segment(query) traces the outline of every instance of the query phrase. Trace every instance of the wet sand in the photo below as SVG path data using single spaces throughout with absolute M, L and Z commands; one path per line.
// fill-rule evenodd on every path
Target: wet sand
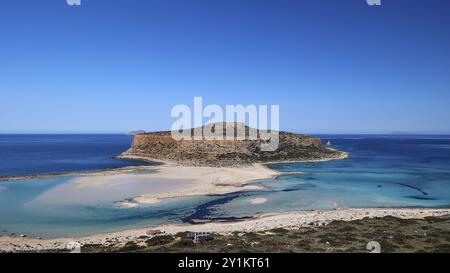
M 183 184 L 175 190 L 145 192 L 132 198 L 124 200 L 115 200 L 124 207 L 135 207 L 141 204 L 152 204 L 157 203 L 161 200 L 167 198 L 181 197 L 212 194 L 225 194 L 245 190 L 252 190 L 261 189 L 261 186 L 249 184 L 253 180 L 272 178 L 280 175 L 280 172 L 273 170 L 262 164 L 255 164 L 252 166 L 243 166 L 238 168 L 214 167 L 200 167 L 182 166 L 171 163 L 151 168 L 154 172 L 143 174 L 139 174 L 140 179 L 146 179 L 154 181 L 176 181 Z M 87 176 L 76 179 L 71 185 L 76 189 L 91 188 L 93 189 L 108 186 L 118 180 L 118 174 L 106 174 L 99 176 Z M 120 174 L 120 180 L 132 180 L 137 174 Z

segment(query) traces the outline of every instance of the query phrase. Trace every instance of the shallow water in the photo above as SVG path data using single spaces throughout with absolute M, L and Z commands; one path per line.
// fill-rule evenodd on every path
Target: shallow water
M 258 181 L 271 189 L 264 192 L 244 193 L 232 201 L 220 206 L 212 208 L 213 215 L 244 216 L 257 213 L 276 212 L 305 209 L 322 209 L 364 207 L 414 207 L 418 206 L 429 207 L 450 206 L 450 155 L 447 150 L 442 148 L 450 146 L 450 136 L 343 136 L 321 135 L 324 142 L 330 141 L 334 148 L 345 151 L 349 151 L 351 155 L 350 159 L 312 163 L 296 163 L 271 165 L 272 168 L 285 172 L 307 172 L 303 175 L 294 174 L 280 177 L 276 180 L 268 180 Z M 250 204 L 250 200 L 258 197 L 263 197 L 267 199 L 266 203 L 255 206 Z
M 108 187 L 74 190 L 70 186 L 75 177 L 63 177 L 40 179 L 32 181 L 20 181 L 0 182 L 0 230 L 7 234 L 12 232 L 45 237 L 53 236 L 84 235 L 130 228 L 155 225 L 169 221 L 181 221 L 192 222 L 198 219 L 209 219 L 230 220 L 241 217 L 248 217 L 258 213 L 279 212 L 312 209 L 323 209 L 353 207 L 433 207 L 450 205 L 450 155 L 446 147 L 450 147 L 450 137 L 442 136 L 327 136 L 322 136 L 325 142 L 330 140 L 334 148 L 351 152 L 351 159 L 314 163 L 273 164 L 273 168 L 286 172 L 307 172 L 303 175 L 297 174 L 282 176 L 275 180 L 269 179 L 254 182 L 264 184 L 265 190 L 242 192 L 223 195 L 168 199 L 160 203 L 129 209 L 120 208 L 113 203 L 117 200 L 134 197 L 139 193 L 164 189 L 157 187 L 178 187 L 180 182 L 166 183 L 148 183 L 144 180 L 139 179 L 139 171 L 134 179 L 118 179 Z M 251 199 L 264 198 L 266 202 L 259 204 L 251 204 Z
M 154 205 L 143 206 L 135 209 L 122 208 L 113 202 L 134 197 L 140 194 L 145 193 L 174 190 L 180 187 L 185 182 L 164 180 L 160 181 L 136 178 L 113 182 L 103 186 L 83 188 L 78 189 L 73 187 L 76 177 L 58 177 L 33 180 L 0 182 L 1 187 L 0 196 L 0 231 L 4 234 L 12 233 L 46 237 L 92 234 L 102 232 L 138 227 L 145 225 L 156 225 L 164 222 L 181 219 L 185 215 L 193 212 L 193 208 L 208 200 L 208 197 L 192 199 L 179 198 L 166 200 Z

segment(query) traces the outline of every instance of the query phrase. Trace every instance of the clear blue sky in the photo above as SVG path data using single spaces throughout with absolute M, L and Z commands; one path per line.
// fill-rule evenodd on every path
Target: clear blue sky
M 193 96 L 203 96 L 205 103 L 230 104 L 280 104 L 281 128 L 298 132 L 321 133 L 383 133 L 395 131 L 422 133 L 450 133 L 450 1 L 426 0 L 382 0 L 382 7 L 369 7 L 364 0 L 272 0 L 82 0 L 82 7 L 68 7 L 64 0 L 13 0 L 1 2 L 0 11 L 0 132 L 124 132 L 135 129 L 156 130 L 169 128 L 174 120 L 169 115 L 174 104 L 192 104 Z

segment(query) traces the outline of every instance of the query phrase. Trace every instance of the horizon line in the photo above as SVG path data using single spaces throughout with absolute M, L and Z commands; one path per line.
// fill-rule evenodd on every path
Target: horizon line
M 67 131 L 4 131 L 0 131 L 0 135 L 97 135 L 131 135 L 130 132 L 138 130 L 132 130 L 130 131 Z M 309 131 L 287 130 L 279 130 L 281 131 L 290 132 L 299 134 L 320 135 L 399 135 L 397 136 L 406 135 L 427 135 L 440 136 L 438 135 L 446 136 L 450 135 L 450 132 L 317 132 Z M 141 130 L 147 133 L 162 131 L 168 131 L 166 130 L 155 130 L 149 131 Z

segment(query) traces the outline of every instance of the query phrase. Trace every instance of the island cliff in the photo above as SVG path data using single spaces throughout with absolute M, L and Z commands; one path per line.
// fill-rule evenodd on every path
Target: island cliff
M 343 159 L 349 155 L 345 152 L 341 152 L 324 146 L 319 138 L 315 138 L 310 136 L 279 131 L 279 145 L 277 150 L 273 151 L 262 151 L 260 147 L 264 141 L 259 139 L 253 140 L 248 139 L 250 128 L 242 124 L 234 123 L 234 130 L 239 126 L 245 127 L 246 137 L 244 140 L 194 140 L 190 139 L 186 140 L 175 140 L 172 136 L 170 131 L 166 131 L 136 134 L 130 149 L 121 155 L 122 158 L 129 158 L 165 161 L 172 161 L 186 165 L 202 165 L 206 166 L 229 165 L 239 165 L 244 164 L 294 161 L 317 161 L 335 159 Z M 224 129 L 224 133 L 226 127 L 230 126 L 230 123 L 223 123 Z M 259 136 L 262 131 L 256 130 Z M 191 129 L 192 136 L 195 129 Z

